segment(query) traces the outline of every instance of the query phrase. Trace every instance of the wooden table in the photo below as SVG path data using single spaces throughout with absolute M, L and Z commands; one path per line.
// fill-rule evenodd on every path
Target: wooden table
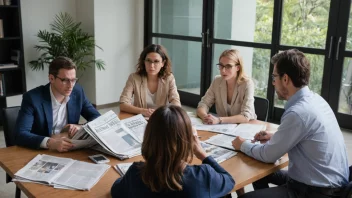
M 234 177 L 236 184 L 233 190 L 234 191 L 247 185 L 288 165 L 288 159 L 287 155 L 283 156 L 282 159 L 273 164 L 268 164 L 258 161 L 239 152 L 237 155 L 221 163 L 221 165 Z M 33 183 L 15 182 L 18 187 L 29 197 L 48 197 L 52 198 L 57 197 L 110 197 L 110 189 L 113 183 L 120 175 L 112 168 L 110 168 L 97 184 L 89 191 L 79 191 L 59 189 L 55 189 L 52 187 Z M 46 154 L 61 157 L 65 157 L 87 162 L 91 162 L 88 158 L 89 155 L 97 154 L 97 151 L 86 149 L 68 152 L 66 153 L 59 153 L 55 151 L 43 150 L 36 150 L 16 146 L 5 148 L 0 148 L 0 165 L 12 178 L 16 172 L 22 168 L 38 154 Z M 109 157 L 110 161 L 109 165 L 114 165 L 120 163 L 139 161 L 142 160 L 141 155 L 133 158 L 122 161 L 112 157 Z M 198 133 L 203 141 L 216 134 L 205 131 L 199 131 Z M 267 123 L 267 130 L 275 130 L 278 125 Z M 119 117 L 122 119 L 131 116 L 128 114 L 120 113 Z M 192 164 L 201 164 L 200 160 L 194 158 Z M 264 123 L 260 121 L 251 121 L 251 123 Z

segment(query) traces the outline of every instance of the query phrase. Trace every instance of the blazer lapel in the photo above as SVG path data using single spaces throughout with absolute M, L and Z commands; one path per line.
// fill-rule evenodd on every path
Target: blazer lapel
M 223 110 L 226 114 L 227 116 L 227 89 L 226 80 L 222 80 L 220 84 L 220 91 L 221 99 L 223 106 L 224 109 Z
M 146 99 L 146 90 L 148 89 L 147 84 L 147 77 L 143 76 L 141 76 L 141 82 L 140 97 L 140 104 L 141 104 L 143 108 L 147 108 Z
M 43 100 L 42 104 L 44 111 L 45 117 L 47 122 L 48 132 L 49 136 L 51 136 L 52 132 L 53 123 L 52 106 L 50 92 L 50 84 L 48 84 L 43 95 L 44 96 L 44 100 Z
M 155 104 L 156 102 L 157 107 L 164 105 L 164 102 L 166 102 L 162 100 L 166 97 L 162 97 L 164 93 L 163 93 L 165 86 L 165 80 L 161 78 L 161 79 L 159 78 L 158 82 L 158 86 L 156 94 L 156 99 Z
M 79 105 L 74 102 L 76 101 L 75 98 L 76 96 L 74 92 L 72 92 L 70 96 L 70 98 L 67 104 L 67 124 L 70 124 L 75 123 L 74 117 L 76 112 L 77 108 Z
M 238 91 L 239 87 L 237 83 L 237 81 L 234 87 L 235 88 L 232 96 L 231 106 L 231 108 L 233 104 L 234 106 L 234 100 L 235 102 L 238 96 Z

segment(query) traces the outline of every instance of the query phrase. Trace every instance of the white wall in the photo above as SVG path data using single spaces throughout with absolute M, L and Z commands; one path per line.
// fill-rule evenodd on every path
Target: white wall
M 81 22 L 81 26 L 82 30 L 90 34 L 90 35 L 94 35 L 94 0 L 76 0 L 76 20 L 80 22 Z M 77 73 L 77 77 L 80 78 L 79 81 L 83 88 L 87 97 L 92 103 L 96 104 L 96 74 L 95 69 L 93 64 L 92 67 L 84 71 L 78 71 Z M 94 58 L 96 57 L 91 57 Z
M 106 64 L 106 71 L 100 71 L 96 70 L 96 104 L 99 105 L 117 102 L 127 79 L 129 74 L 134 71 L 139 55 L 143 47 L 143 1 L 139 0 L 94 0 L 94 13 L 95 35 L 96 43 L 105 50 L 103 51 L 96 48 L 95 55 L 97 59 L 103 59 Z
M 48 71 L 47 67 L 44 71 L 32 71 L 29 66 L 28 62 L 37 58 L 40 54 L 33 48 L 38 42 L 36 35 L 39 30 L 50 29 L 49 24 L 53 21 L 56 14 L 60 12 L 67 12 L 75 19 L 82 22 L 82 29 L 94 35 L 96 40 L 96 44 L 103 48 L 104 52 L 99 49 L 95 49 L 95 58 L 104 60 L 106 64 L 106 71 L 99 71 L 94 68 L 86 71 L 83 78 L 80 81 L 84 88 L 89 100 L 98 105 L 117 102 L 127 79 L 128 75 L 135 70 L 135 66 L 139 55 L 143 47 L 143 32 L 144 6 L 142 0 L 23 0 L 21 3 L 22 27 L 23 33 L 24 55 L 26 71 L 26 76 L 27 90 L 31 89 L 48 82 Z M 77 76 L 81 76 L 79 72 Z
M 39 44 L 38 39 L 36 36 L 39 30 L 49 30 L 50 28 L 49 24 L 54 21 L 55 15 L 61 12 L 68 12 L 75 20 L 76 14 L 76 0 L 21 0 L 21 6 L 22 26 L 23 36 L 24 58 L 25 63 L 26 79 L 27 90 L 29 90 L 43 84 L 48 84 L 48 71 L 47 67 L 44 71 L 32 71 L 29 65 L 29 61 L 37 59 L 41 53 L 36 51 L 33 47 Z

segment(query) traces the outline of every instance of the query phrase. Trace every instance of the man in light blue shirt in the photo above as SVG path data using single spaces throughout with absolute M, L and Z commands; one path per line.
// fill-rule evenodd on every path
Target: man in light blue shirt
M 232 143 L 236 150 L 240 150 L 247 155 L 264 162 L 273 163 L 286 153 L 289 155 L 289 166 L 288 171 L 279 171 L 253 183 L 255 191 L 245 194 L 242 198 L 257 197 L 307 197 L 312 198 L 317 197 L 321 198 L 328 197 L 339 197 L 343 188 L 348 182 L 349 171 L 346 150 L 343 137 L 336 119 L 334 113 L 327 102 L 319 95 L 312 92 L 308 87 L 310 72 L 310 66 L 309 62 L 303 53 L 295 49 L 291 49 L 277 54 L 271 59 L 274 66 L 272 77 L 272 81 L 279 99 L 286 100 L 285 111 L 281 119 L 281 123 L 276 133 L 271 133 L 263 131 L 255 135 L 255 141 L 260 141 L 265 144 L 254 144 L 245 140 L 238 136 Z M 279 186 L 274 188 L 268 188 L 268 183 L 273 183 Z

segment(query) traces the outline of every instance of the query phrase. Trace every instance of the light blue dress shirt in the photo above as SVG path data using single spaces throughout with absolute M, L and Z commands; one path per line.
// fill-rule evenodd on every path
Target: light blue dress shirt
M 320 187 L 331 187 L 335 188 L 347 185 L 349 172 L 346 150 L 343 137 L 335 116 L 328 103 L 319 95 L 312 92 L 308 87 L 304 87 L 295 93 L 288 101 L 285 106 L 285 111 L 281 119 L 281 123 L 277 131 L 266 144 L 253 144 L 247 141 L 242 144 L 241 151 L 250 156 L 258 160 L 266 162 L 274 162 L 286 153 L 289 155 L 289 163 L 288 176 L 295 180 L 308 185 Z

